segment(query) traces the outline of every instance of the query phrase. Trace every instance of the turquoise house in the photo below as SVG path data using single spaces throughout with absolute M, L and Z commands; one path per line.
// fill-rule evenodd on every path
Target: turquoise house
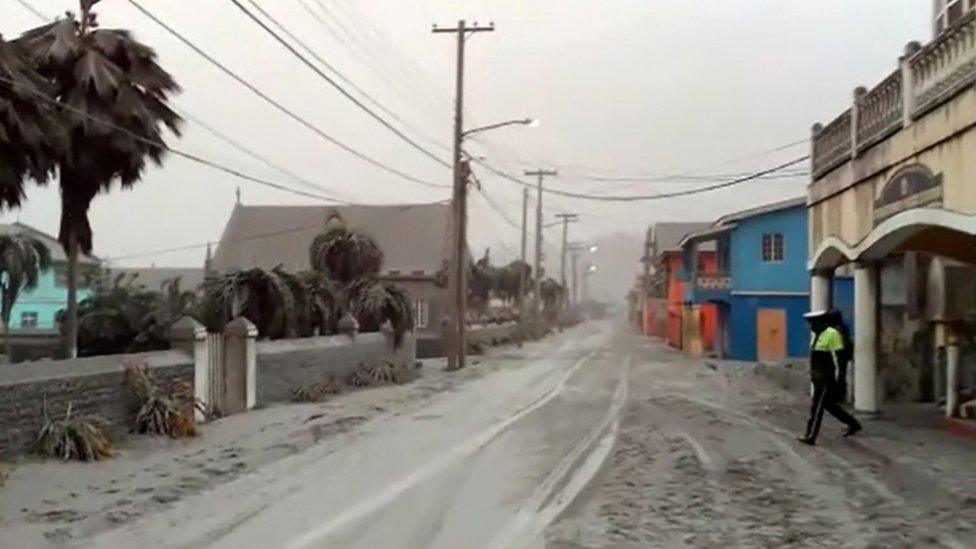
M 67 258 L 61 245 L 55 237 L 19 222 L 9 224 L 0 224 L 0 232 L 5 233 L 29 232 L 45 243 L 52 255 L 52 268 L 42 274 L 37 288 L 31 291 L 23 291 L 19 294 L 18 299 L 13 308 L 10 322 L 12 332 L 40 332 L 57 330 L 56 319 L 58 312 L 66 308 L 67 300 Z M 95 268 L 100 264 L 96 258 L 84 255 L 78 259 L 81 272 Z M 90 293 L 87 288 L 80 287 L 78 294 L 79 302 L 87 297 Z M 82 282 L 87 277 L 81 277 Z

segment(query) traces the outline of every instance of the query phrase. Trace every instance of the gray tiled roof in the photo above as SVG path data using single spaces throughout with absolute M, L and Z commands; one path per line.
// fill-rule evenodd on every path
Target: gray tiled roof
M 67 257 L 61 244 L 56 237 L 25 224 L 18 221 L 10 224 L 0 224 L 0 234 L 4 234 L 22 232 L 26 232 L 30 233 L 44 243 L 51 253 L 52 260 L 57 263 L 66 263 Z M 96 257 L 83 254 L 79 254 L 79 263 L 91 265 L 100 263 Z
M 430 276 L 440 270 L 449 256 L 451 205 L 442 203 L 402 205 L 300 206 L 249 206 L 238 204 L 233 211 L 215 252 L 212 265 L 214 270 L 219 272 L 256 267 L 269 269 L 281 264 L 288 270 L 299 271 L 309 268 L 309 247 L 314 237 L 322 231 L 331 212 L 338 212 L 350 228 L 360 229 L 374 238 L 384 253 L 383 274 L 395 271 L 407 275 L 421 271 Z
M 688 235 L 709 228 L 712 224 L 708 222 L 663 222 L 652 225 L 652 240 L 655 244 L 655 249 L 658 254 L 670 251 L 681 251 L 680 242 Z

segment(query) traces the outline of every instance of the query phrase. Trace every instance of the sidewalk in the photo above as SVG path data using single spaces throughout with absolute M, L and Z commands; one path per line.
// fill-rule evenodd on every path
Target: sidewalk
M 976 507 L 976 422 L 969 420 L 946 419 L 941 409 L 930 403 L 889 403 L 883 405 L 880 415 L 860 418 L 866 429 L 858 436 L 843 440 L 842 444 L 830 438 L 836 425 L 831 418 L 825 419 L 822 444 L 828 445 L 846 459 L 867 460 L 887 482 L 910 492 L 923 486 L 953 495 L 958 505 Z M 771 395 L 762 412 L 771 422 L 799 431 L 804 424 L 809 404 L 808 383 L 803 366 L 797 363 L 776 365 L 707 361 L 724 368 L 731 368 L 751 373 L 770 387 L 779 388 L 780 396 Z

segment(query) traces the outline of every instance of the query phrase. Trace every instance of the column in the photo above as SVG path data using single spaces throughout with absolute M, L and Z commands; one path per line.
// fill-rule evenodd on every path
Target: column
M 946 399 L 945 414 L 947 418 L 954 418 L 959 407 L 959 379 L 960 347 L 954 343 L 946 346 Z
M 256 340 L 258 332 L 254 324 L 244 317 L 239 317 L 226 325 L 224 329 L 225 352 L 224 357 L 225 397 L 225 416 L 253 409 L 257 403 L 257 369 Z
M 855 410 L 868 413 L 878 413 L 877 366 L 878 293 L 878 271 L 874 265 L 861 263 L 856 266 L 854 271 L 855 329 L 854 384 L 854 398 Z
M 186 352 L 194 361 L 194 396 L 198 401 L 204 403 L 205 409 L 210 409 L 212 402 L 212 397 L 210 387 L 210 370 L 209 353 L 207 345 L 207 333 L 206 328 L 189 316 L 184 316 L 173 324 L 169 329 L 167 335 L 172 348 Z M 203 421 L 207 418 L 201 410 L 196 409 L 195 413 L 198 421 Z
M 833 270 L 828 270 L 816 270 L 812 272 L 811 277 L 810 311 L 824 311 L 832 309 L 832 296 Z

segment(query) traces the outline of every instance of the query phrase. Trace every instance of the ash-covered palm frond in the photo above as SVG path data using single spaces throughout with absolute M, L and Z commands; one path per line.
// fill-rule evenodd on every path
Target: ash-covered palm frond
M 25 197 L 25 179 L 29 178 L 44 184 L 53 172 L 58 158 L 65 146 L 65 134 L 55 112 L 53 103 L 40 99 L 53 94 L 53 88 L 31 65 L 27 52 L 21 46 L 6 41 L 0 35 L 0 210 L 18 207 Z
M 212 277 L 204 284 L 204 295 L 199 308 L 200 320 L 212 331 L 221 331 L 226 324 L 238 316 L 244 316 L 258 328 L 259 337 L 273 339 L 296 336 L 298 330 L 300 314 L 291 284 L 293 280 L 281 269 L 265 270 L 254 268 L 243 271 L 236 271 Z
M 316 271 L 305 271 L 295 275 L 303 290 L 308 324 L 312 334 L 326 335 L 334 332 L 334 326 L 338 321 L 343 297 L 341 289 L 324 273 Z
M 81 17 L 69 14 L 55 22 L 24 33 L 15 43 L 28 54 L 38 73 L 51 83 L 50 95 L 59 102 L 58 111 L 69 143 L 58 160 L 62 201 L 62 219 L 59 239 L 67 246 L 69 233 L 75 236 L 82 252 L 91 253 L 92 233 L 88 217 L 89 204 L 99 192 L 108 191 L 116 179 L 126 188 L 139 180 L 148 160 L 159 165 L 166 150 L 163 140 L 163 127 L 178 135 L 181 119 L 168 105 L 170 95 L 179 91 L 178 83 L 157 63 L 155 51 L 139 41 L 127 30 L 98 28 L 96 17 L 90 10 L 92 2 L 82 2 Z
M 373 238 L 364 232 L 348 228 L 340 216 L 334 213 L 330 217 L 323 232 L 315 237 L 310 247 L 310 263 L 314 270 L 327 273 L 332 279 L 344 285 L 364 276 L 370 276 L 379 273 L 383 262 L 383 253 Z
M 72 403 L 69 403 L 64 419 L 51 419 L 45 414 L 44 422 L 37 436 L 35 450 L 39 456 L 65 460 L 96 461 L 112 456 L 115 452 L 106 435 L 108 428 L 108 422 L 100 416 L 72 416 Z
M 488 250 L 483 257 L 469 267 L 469 298 L 472 308 L 484 314 L 493 295 L 498 295 L 498 290 L 501 273 L 499 269 L 491 264 Z
M 393 284 L 370 278 L 361 278 L 350 285 L 346 290 L 349 297 L 349 310 L 359 321 L 361 331 L 378 331 L 384 322 L 389 321 L 393 327 L 395 345 L 399 347 L 405 333 L 413 329 L 412 303 L 409 297 L 405 291 Z

